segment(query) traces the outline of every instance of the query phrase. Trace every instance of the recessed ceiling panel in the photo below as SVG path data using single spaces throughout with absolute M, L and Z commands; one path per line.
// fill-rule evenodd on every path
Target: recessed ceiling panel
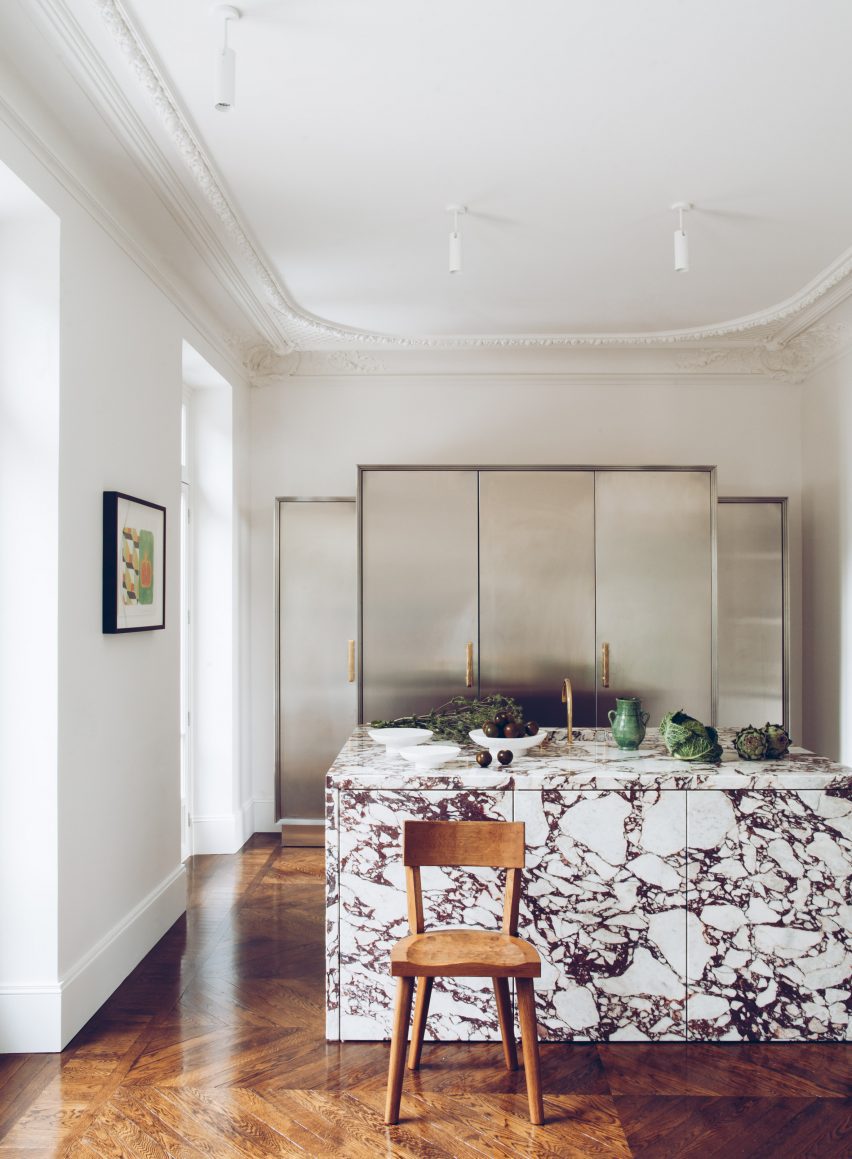
M 520 6 L 515 0 L 246 0 L 229 36 L 236 53 L 236 104 L 228 114 L 214 112 L 214 60 L 222 29 L 205 0 L 136 0 L 129 11 L 215 165 L 234 207 L 282 284 L 301 309 L 337 325 L 402 336 L 641 333 L 707 326 L 769 309 L 799 291 L 852 247 L 852 164 L 848 56 L 852 35 L 852 6 L 845 0 L 759 0 L 685 4 L 679 0 L 607 0 L 578 4 L 555 0 Z M 691 269 L 686 275 L 673 272 L 674 200 L 696 204 L 686 217 Z M 462 202 L 463 273 L 448 274 L 448 203 Z

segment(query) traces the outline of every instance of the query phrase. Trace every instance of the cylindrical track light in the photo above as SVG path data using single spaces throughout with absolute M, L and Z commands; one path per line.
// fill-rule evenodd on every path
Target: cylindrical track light
M 674 232 L 674 268 L 676 272 L 689 272 L 688 240 L 683 225 L 683 214 L 693 208 L 693 204 L 686 202 L 676 202 L 670 207 L 679 213 L 678 227 Z
M 222 47 L 217 54 L 216 67 L 216 83 L 214 109 L 221 112 L 229 111 L 235 103 L 235 54 L 228 44 L 228 25 L 230 20 L 240 20 L 241 12 L 232 5 L 216 4 L 211 11 L 223 21 L 223 36 Z
M 446 207 L 447 212 L 453 214 L 453 226 L 449 236 L 449 270 L 450 274 L 462 272 L 462 255 L 461 236 L 459 228 L 459 216 L 467 212 L 467 206 L 451 204 Z

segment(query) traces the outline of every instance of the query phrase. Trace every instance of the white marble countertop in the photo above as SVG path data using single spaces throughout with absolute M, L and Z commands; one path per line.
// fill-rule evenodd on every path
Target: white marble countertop
M 523 791 L 549 789 L 761 789 L 765 790 L 852 789 L 852 769 L 794 746 L 782 760 L 744 761 L 731 746 L 735 729 L 720 729 L 719 738 L 725 752 L 720 764 L 680 761 L 669 756 L 655 729 L 649 729 L 641 748 L 631 753 L 618 749 L 603 729 L 574 729 L 574 745 L 566 747 L 566 728 L 553 730 L 544 742 L 504 767 L 493 764 L 484 770 L 475 763 L 475 755 L 482 749 L 472 743 L 463 747 L 458 758 L 434 770 L 417 770 L 401 756 L 390 753 L 369 738 L 366 726 L 357 727 L 328 771 L 327 786 L 334 789 L 457 790 L 473 788 Z

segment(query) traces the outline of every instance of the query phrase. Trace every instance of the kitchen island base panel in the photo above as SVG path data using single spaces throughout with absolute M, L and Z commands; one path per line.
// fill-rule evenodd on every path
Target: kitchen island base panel
M 838 796 L 816 789 L 783 793 L 764 791 L 690 794 L 687 801 L 687 831 L 689 843 L 687 906 L 701 933 L 687 990 L 688 1034 L 702 1041 L 770 1041 L 846 1040 L 852 1025 L 852 909 L 850 893 L 852 862 L 852 800 L 847 792 Z
M 326 1038 L 332 1041 L 340 1039 L 340 902 L 339 879 L 339 826 L 338 822 L 339 794 L 326 792 L 326 873 L 325 877 L 326 957 Z
M 537 988 L 542 1040 L 615 1039 L 677 1041 L 685 1037 L 686 935 L 686 793 L 674 790 L 574 791 L 516 791 L 515 819 L 526 823 L 527 871 L 519 927 L 542 957 L 543 973 Z
M 371 1040 L 391 1037 L 394 985 L 388 969 L 392 945 L 409 933 L 402 849 L 403 820 L 512 820 L 512 794 L 504 791 L 472 789 L 456 792 L 421 790 L 412 793 L 353 791 L 339 794 L 339 968 L 340 972 L 339 1033 L 343 1040 Z M 498 928 L 503 912 L 505 871 L 480 867 L 474 874 L 461 868 L 423 866 L 421 876 L 426 930 L 440 926 Z M 494 995 L 488 980 L 436 979 L 430 1004 L 426 1041 L 446 1040 L 495 1041 L 500 1037 Z
M 721 766 L 690 765 L 669 758 L 652 731 L 637 757 L 626 758 L 602 739 L 577 732 L 575 749 L 565 749 L 564 730 L 506 770 L 482 770 L 473 763 L 473 748 L 434 774 L 419 774 L 372 744 L 358 729 L 328 776 L 328 1037 L 332 1040 L 376 1040 L 390 1037 L 394 1002 L 388 955 L 394 942 L 408 932 L 400 832 L 403 819 L 496 819 L 525 821 L 527 853 L 520 931 L 542 955 L 543 974 L 535 989 L 538 1024 L 542 1041 L 778 1041 L 852 1040 L 852 794 L 849 769 L 799 750 L 782 761 L 745 762 L 729 755 Z M 423 875 L 428 924 L 498 928 L 502 904 L 502 876 L 436 868 Z M 496 1041 L 500 1038 L 493 992 L 477 980 L 442 980 L 435 983 L 426 1041 Z

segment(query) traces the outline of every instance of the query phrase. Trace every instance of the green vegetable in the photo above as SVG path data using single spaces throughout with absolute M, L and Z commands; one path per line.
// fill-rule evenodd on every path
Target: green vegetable
M 767 756 L 767 737 L 763 731 L 750 725 L 736 733 L 733 743 L 739 756 L 747 760 L 761 760 Z
M 493 694 L 480 699 L 474 699 L 458 696 L 424 714 L 400 717 L 393 720 L 376 721 L 370 722 L 373 728 L 398 727 L 428 728 L 432 730 L 434 739 L 449 740 L 458 743 L 469 743 L 469 732 L 480 728 L 495 717 L 498 712 L 506 712 L 519 721 L 524 719 L 523 708 L 514 700 L 500 694 Z
M 786 755 L 790 747 L 791 739 L 781 724 L 770 724 L 768 721 L 762 731 L 767 741 L 766 756 L 771 759 L 777 759 Z
M 718 742 L 718 733 L 713 727 L 704 725 L 681 710 L 666 715 L 660 723 L 659 731 L 668 751 L 672 756 L 682 760 L 716 763 L 721 759 L 722 749 Z

